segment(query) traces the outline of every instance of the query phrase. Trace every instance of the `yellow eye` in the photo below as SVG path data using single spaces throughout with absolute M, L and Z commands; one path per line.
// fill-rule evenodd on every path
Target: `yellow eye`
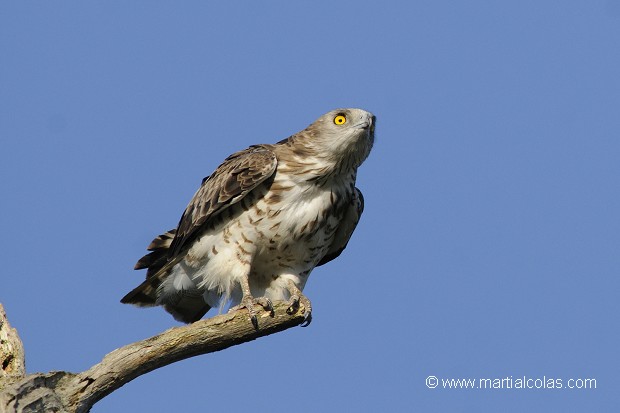
M 342 125 L 346 123 L 346 117 L 343 115 L 337 115 L 334 119 L 334 123 L 337 125 Z

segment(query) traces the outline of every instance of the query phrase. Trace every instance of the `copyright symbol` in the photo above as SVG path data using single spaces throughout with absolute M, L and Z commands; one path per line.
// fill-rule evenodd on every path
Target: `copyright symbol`
M 438 383 L 438 378 L 435 376 L 428 376 L 426 379 L 426 385 L 427 387 L 432 389 L 437 387 Z

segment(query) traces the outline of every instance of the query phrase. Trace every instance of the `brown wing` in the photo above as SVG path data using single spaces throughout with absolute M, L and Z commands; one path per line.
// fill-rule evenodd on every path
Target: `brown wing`
M 190 202 L 181 219 L 178 228 L 156 237 L 147 249 L 151 252 L 140 259 L 136 264 L 135 269 L 147 268 L 147 277 L 145 281 L 122 298 L 120 302 L 135 304 L 141 306 L 152 306 L 157 304 L 157 289 L 166 278 L 170 269 L 184 257 L 182 253 L 201 229 L 212 218 L 243 198 L 261 183 L 273 176 L 277 165 L 277 158 L 268 145 L 258 145 L 236 153 L 228 157 L 215 171 L 212 175 L 204 179 L 201 186 Z M 196 296 L 187 292 L 180 296 L 177 303 L 169 303 L 164 307 L 178 320 L 188 323 L 200 319 L 210 308 L 204 301 L 201 295 Z
M 277 158 L 268 145 L 257 145 L 235 153 L 230 156 L 208 177 L 203 180 L 202 184 L 188 205 L 180 221 L 174 238 L 168 251 L 168 257 L 171 258 L 179 254 L 189 242 L 193 240 L 202 227 L 213 217 L 240 200 L 256 187 L 274 174 L 277 164 Z
M 325 256 L 321 259 L 317 265 L 318 266 L 325 264 L 338 257 L 346 247 L 359 221 L 364 208 L 364 199 L 361 191 L 356 187 L 351 201 L 346 211 L 342 221 L 336 231 L 334 239 L 330 247 Z

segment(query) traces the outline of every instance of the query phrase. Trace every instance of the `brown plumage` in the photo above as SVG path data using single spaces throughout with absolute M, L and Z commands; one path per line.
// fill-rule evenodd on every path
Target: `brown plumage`
M 134 268 L 147 270 L 147 279 L 123 298 L 122 302 L 144 306 L 161 305 L 180 321 L 191 322 L 200 318 L 213 306 L 232 300 L 249 311 L 252 321 L 256 320 L 253 304 L 258 303 L 269 309 L 269 299 L 288 299 L 293 307 L 301 302 L 310 310 L 310 303 L 301 293 L 309 274 L 314 267 L 325 264 L 338 256 L 346 246 L 363 210 L 363 196 L 355 186 L 357 168 L 369 154 L 374 138 L 374 115 L 359 109 L 340 109 L 324 115 L 306 129 L 276 144 L 255 145 L 229 156 L 209 177 L 205 178 L 183 214 L 178 227 L 155 238 L 148 248 L 151 252 L 140 259 Z

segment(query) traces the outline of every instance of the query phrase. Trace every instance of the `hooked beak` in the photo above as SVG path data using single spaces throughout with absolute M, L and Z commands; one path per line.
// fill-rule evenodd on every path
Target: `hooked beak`
M 355 125 L 354 127 L 361 129 L 370 129 L 370 133 L 374 133 L 375 126 L 376 120 L 376 115 L 375 117 L 374 115 L 369 117 L 363 121 Z

